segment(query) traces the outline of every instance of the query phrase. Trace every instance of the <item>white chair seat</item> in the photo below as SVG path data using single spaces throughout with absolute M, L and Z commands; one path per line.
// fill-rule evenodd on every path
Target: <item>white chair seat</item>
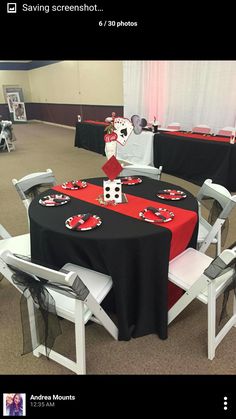
M 182 253 L 171 261 L 169 265 L 169 277 L 173 283 L 181 288 L 186 291 L 190 289 L 192 286 L 199 278 L 212 261 L 214 259 L 192 248 L 188 248 Z M 222 284 L 229 278 L 231 278 L 233 269 L 226 273 L 215 280 L 216 284 L 216 295 L 220 294 L 222 291 Z M 207 287 L 200 292 L 197 298 L 206 305 L 208 301 L 208 289 Z
M 25 255 L 26 256 L 30 256 L 31 252 L 30 243 L 30 233 L 22 235 L 3 239 L 5 240 L 0 240 L 0 251 L 6 250 L 10 250 L 12 253 Z
M 68 263 L 61 268 L 63 269 L 77 273 L 89 290 L 90 292 L 97 301 L 100 304 L 108 293 L 112 287 L 112 280 L 110 276 L 70 263 Z M 48 290 L 54 299 L 56 304 L 57 309 L 57 313 L 59 316 L 67 318 L 69 320 L 74 322 L 75 306 L 75 299 L 69 297 L 61 294 L 50 288 Z M 84 319 L 85 325 L 90 318 L 91 318 L 93 314 L 85 304 L 84 306 Z

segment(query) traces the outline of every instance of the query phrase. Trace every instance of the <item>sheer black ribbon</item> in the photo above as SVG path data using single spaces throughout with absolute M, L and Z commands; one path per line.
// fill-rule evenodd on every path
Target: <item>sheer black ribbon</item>
M 28 189 L 24 192 L 26 197 L 29 198 L 33 199 L 35 198 L 41 193 L 45 190 L 46 190 L 51 187 L 52 187 L 52 184 L 38 184 L 40 185 L 36 185 Z
M 212 198 L 204 197 L 201 203 L 209 212 L 208 219 L 209 224 L 213 225 L 219 216 L 223 209 L 220 203 L 216 200 Z M 221 229 L 221 240 L 222 246 L 224 246 L 228 234 L 229 226 L 229 221 L 230 220 L 226 219 Z
M 48 357 L 57 337 L 62 333 L 59 320 L 57 315 L 55 303 L 54 299 L 47 288 L 51 288 L 60 293 L 69 297 L 84 301 L 89 293 L 89 291 L 80 278 L 77 276 L 71 286 L 50 282 L 46 280 L 24 272 L 13 267 L 9 266 L 13 271 L 12 280 L 22 292 L 22 296 L 20 301 L 21 317 L 23 340 L 23 351 L 22 355 L 29 353 L 36 349 L 42 343 L 46 349 L 46 356 Z M 36 335 L 36 339 L 32 339 L 28 307 L 29 297 L 32 297 L 33 303 L 33 311 L 35 322 L 35 327 L 33 326 Z
M 218 256 L 211 263 L 205 270 L 204 273 L 206 276 L 212 280 L 222 275 L 228 271 L 226 270 L 232 269 L 233 267 L 234 272 L 230 283 L 225 290 L 223 299 L 221 312 L 219 322 L 219 325 L 223 319 L 227 317 L 227 305 L 229 297 L 230 291 L 233 290 L 236 297 L 236 261 L 235 259 L 229 264 L 224 263 L 222 259 Z M 230 248 L 234 247 L 236 245 L 236 241 L 231 247 Z

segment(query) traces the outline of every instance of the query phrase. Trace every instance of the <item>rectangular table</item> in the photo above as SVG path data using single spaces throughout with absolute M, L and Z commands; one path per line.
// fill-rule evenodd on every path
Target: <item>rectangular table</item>
M 194 134 L 178 133 L 158 133 L 154 135 L 154 166 L 158 167 L 162 164 L 163 168 L 163 172 L 185 179 L 196 184 L 201 185 L 208 177 L 216 183 L 221 184 L 231 191 L 236 191 L 236 145 L 229 144 L 229 138 L 217 136 L 216 137 L 204 136 Z
M 85 122 L 81 123 L 77 123 L 76 126 L 75 141 L 74 145 L 77 147 L 92 151 L 100 154 L 105 155 L 104 131 L 108 123 Z

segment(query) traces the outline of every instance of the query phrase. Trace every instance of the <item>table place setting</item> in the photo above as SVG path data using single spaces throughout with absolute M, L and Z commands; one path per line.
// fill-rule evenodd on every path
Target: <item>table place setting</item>
M 174 213 L 171 211 L 165 208 L 158 208 L 152 207 L 148 207 L 139 213 L 139 216 L 145 221 L 153 223 L 166 223 L 172 221 L 174 217 Z
M 76 231 L 88 231 L 93 229 L 101 225 L 103 223 L 102 222 L 101 218 L 96 215 L 90 213 L 86 213 L 84 214 L 78 214 L 70 217 L 65 221 L 65 225 L 68 229 Z
M 156 195 L 159 198 L 165 200 L 181 200 L 186 198 L 187 197 L 186 193 L 180 190 L 165 189 L 163 190 L 159 190 Z
M 85 181 L 77 180 L 71 180 L 73 181 L 65 182 L 61 185 L 63 189 L 74 190 L 82 189 L 86 187 L 87 187 L 87 183 Z
M 121 183 L 124 185 L 136 185 L 141 183 L 142 181 L 143 180 L 139 177 L 131 176 L 127 176 L 125 177 L 119 179 L 121 179 Z
M 39 200 L 39 204 L 46 207 L 55 207 L 67 204 L 70 200 L 70 197 L 66 195 L 60 194 L 52 194 L 54 195 L 49 195 L 45 196 Z

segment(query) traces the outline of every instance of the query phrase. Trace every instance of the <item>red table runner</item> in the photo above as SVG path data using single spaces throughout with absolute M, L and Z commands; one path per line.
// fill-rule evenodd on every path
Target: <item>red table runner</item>
M 96 125 L 102 125 L 107 126 L 110 124 L 108 123 L 99 121 L 87 120 L 82 121 L 85 123 L 88 123 Z
M 139 215 L 140 211 L 149 206 L 163 207 L 175 213 L 174 219 L 168 223 L 162 223 L 152 224 L 153 226 L 157 225 L 168 229 L 172 232 L 172 236 L 170 254 L 170 260 L 185 250 L 190 240 L 197 222 L 197 216 L 196 212 L 180 208 L 178 208 L 162 202 L 154 201 L 138 197 L 130 194 L 126 194 L 129 203 L 121 203 L 121 204 L 105 206 L 99 203 L 98 198 L 99 195 L 103 194 L 103 188 L 89 183 L 87 183 L 88 187 L 77 190 L 66 190 L 59 185 L 54 187 L 53 189 L 59 192 L 90 203 L 115 212 L 138 219 L 141 222 L 146 222 L 141 219 Z
M 206 135 L 200 134 L 177 132 L 166 132 L 165 134 L 184 137 L 190 138 L 194 138 L 204 140 L 220 142 L 224 142 L 229 143 L 230 141 L 230 137 L 227 137 L 215 136 L 204 134 Z

